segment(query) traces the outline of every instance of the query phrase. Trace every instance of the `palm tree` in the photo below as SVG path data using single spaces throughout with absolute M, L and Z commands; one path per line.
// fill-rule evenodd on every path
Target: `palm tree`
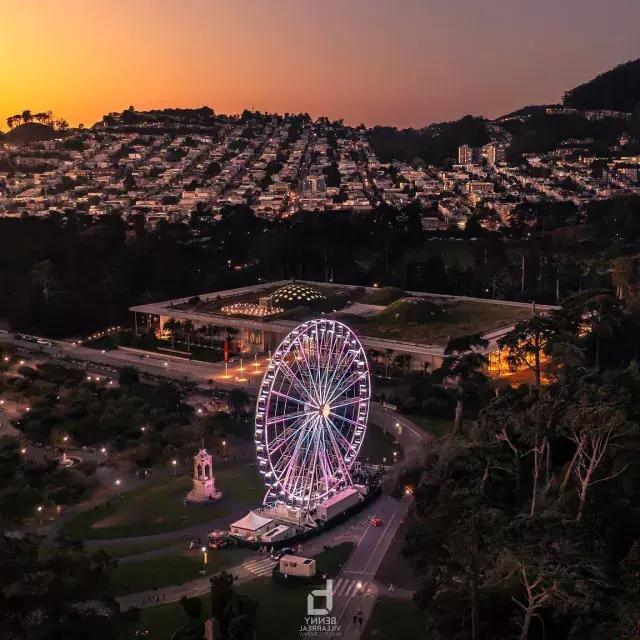
M 190 352 L 191 350 L 191 334 L 194 328 L 193 323 L 189 320 L 185 320 L 182 325 L 183 332 L 186 338 L 187 347 L 187 351 Z
M 233 410 L 235 416 L 238 420 L 241 413 L 244 412 L 250 401 L 248 393 L 244 389 L 234 388 L 229 393 L 227 401 L 229 408 Z
M 391 357 L 393 353 L 393 349 L 388 348 L 384 350 L 384 357 L 385 373 L 385 377 L 388 378 L 388 370 Z
M 463 401 L 465 393 L 471 385 L 478 385 L 486 380 L 483 370 L 487 363 L 487 357 L 477 349 L 484 349 L 488 346 L 488 342 L 478 334 L 474 334 L 450 339 L 444 351 L 445 357 L 439 372 L 443 379 L 447 378 L 456 379 L 456 404 L 453 431 L 454 435 L 460 434 L 463 417 Z
M 165 321 L 163 328 L 170 332 L 171 340 L 171 347 L 174 351 L 175 341 L 175 333 L 180 325 L 179 321 L 172 317 Z

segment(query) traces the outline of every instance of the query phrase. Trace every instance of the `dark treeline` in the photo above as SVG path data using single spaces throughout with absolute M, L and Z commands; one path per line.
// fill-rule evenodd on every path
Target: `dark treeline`
M 153 231 L 146 230 L 142 216 L 126 221 L 114 214 L 95 221 L 78 214 L 37 219 L 30 218 L 0 221 L 0 311 L 14 329 L 32 330 L 55 336 L 77 334 L 127 320 L 127 307 L 141 302 L 196 294 L 271 279 L 298 278 L 369 285 L 375 282 L 411 290 L 552 303 L 582 289 L 612 287 L 636 288 L 638 241 L 640 234 L 640 198 L 628 198 L 591 203 L 583 211 L 570 204 L 520 204 L 509 225 L 488 233 L 480 224 L 493 214 L 481 211 L 470 219 L 465 232 L 455 228 L 437 234 L 422 232 L 420 217 L 423 212 L 415 204 L 401 211 L 382 206 L 370 214 L 304 212 L 282 223 L 261 220 L 245 207 L 229 207 L 214 225 L 208 211 L 193 215 L 190 225 L 162 223 Z

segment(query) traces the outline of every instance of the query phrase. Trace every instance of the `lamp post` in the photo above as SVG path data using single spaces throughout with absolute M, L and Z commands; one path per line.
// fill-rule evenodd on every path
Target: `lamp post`
M 224 440 L 222 441 L 223 449 L 223 458 L 226 459 L 226 440 Z
M 206 566 L 208 562 L 208 556 L 207 549 L 204 545 L 201 549 L 203 556 L 203 565 L 202 574 L 204 575 L 206 572 Z
M 174 475 L 177 475 L 177 460 L 173 458 L 172 463 Z

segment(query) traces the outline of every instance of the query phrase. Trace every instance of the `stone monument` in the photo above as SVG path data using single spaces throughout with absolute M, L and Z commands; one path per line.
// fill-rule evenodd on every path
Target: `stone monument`
M 199 503 L 216 500 L 222 497 L 222 493 L 216 489 L 215 481 L 215 477 L 213 473 L 213 457 L 204 447 L 204 443 L 194 458 L 193 486 L 186 498 L 188 502 L 195 502 Z

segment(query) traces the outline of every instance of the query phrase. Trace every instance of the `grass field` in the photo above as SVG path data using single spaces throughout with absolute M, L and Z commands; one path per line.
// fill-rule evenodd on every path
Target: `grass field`
M 376 602 L 369 622 L 362 636 L 363 640 L 395 640 L 399 638 L 415 639 L 424 638 L 424 625 L 419 611 L 412 600 L 399 599 L 380 597 Z
M 113 595 L 121 595 L 127 593 L 134 593 L 158 587 L 181 584 L 200 577 L 200 571 L 204 569 L 207 574 L 213 574 L 232 566 L 239 564 L 251 554 L 250 550 L 235 548 L 209 551 L 207 555 L 207 565 L 203 564 L 203 553 L 199 550 L 190 551 L 134 562 L 119 565 L 111 574 Z
M 427 322 L 394 322 L 386 316 L 374 317 L 360 325 L 360 330 L 363 335 L 431 345 L 445 346 L 449 338 L 474 333 L 485 333 L 513 323 L 531 316 L 531 310 L 526 307 L 516 307 L 487 303 L 467 301 L 458 301 L 451 303 L 443 303 L 447 315 Z
M 395 444 L 393 436 L 374 425 L 370 423 L 367 428 L 365 438 L 358 457 L 362 461 L 367 461 L 373 464 L 380 464 L 386 461 L 387 465 L 394 461 L 393 452 L 396 451 L 400 460 L 402 457 L 402 451 L 400 446 Z
M 150 540 L 142 542 L 125 542 L 123 543 L 89 547 L 88 550 L 92 552 L 98 551 L 102 551 L 114 557 L 119 558 L 141 554 L 153 550 L 180 544 L 187 544 L 187 538 L 177 538 L 158 541 L 154 540 Z
M 63 527 L 64 534 L 74 538 L 91 539 L 107 539 L 148 535 L 181 529 L 206 522 L 227 514 L 231 506 L 239 504 L 251 506 L 261 501 L 262 484 L 254 468 L 240 465 L 216 471 L 216 482 L 224 494 L 222 500 L 213 504 L 203 505 L 185 505 L 183 501 L 191 485 L 191 479 L 183 477 L 171 478 L 160 483 L 146 485 L 108 501 L 94 509 L 80 514 Z

